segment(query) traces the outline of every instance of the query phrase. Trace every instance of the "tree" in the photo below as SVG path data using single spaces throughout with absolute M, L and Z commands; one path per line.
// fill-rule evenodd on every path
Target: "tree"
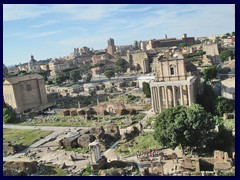
M 154 136 L 157 141 L 163 146 L 167 147 L 174 148 L 180 144 L 184 152 L 188 147 L 192 152 L 195 148 L 197 153 L 200 147 L 204 147 L 211 139 L 212 135 L 215 125 L 215 123 L 210 113 L 207 113 L 201 105 L 196 104 L 192 104 L 191 107 L 181 106 L 173 107 L 175 108 L 166 109 L 160 114 L 158 116 L 155 123 L 154 129 L 155 129 Z
M 143 90 L 142 88 L 143 92 L 147 98 L 150 98 L 151 96 L 150 86 L 149 83 L 145 82 L 143 82 L 142 86 L 143 84 Z
M 80 71 L 81 70 L 78 69 L 70 71 L 70 79 L 74 81 L 75 82 L 77 82 L 80 78 L 81 80 Z
M 92 78 L 92 74 L 88 73 L 83 79 L 83 80 L 85 83 L 89 83 L 90 82 Z
M 214 113 L 214 105 L 216 98 L 215 92 L 214 91 L 212 87 L 210 86 L 212 85 L 207 85 L 205 81 L 201 86 L 202 86 L 202 92 L 203 90 L 202 94 L 198 94 L 197 99 L 197 103 L 203 106 L 206 111 L 212 113 Z
M 17 119 L 16 121 L 16 115 L 14 111 L 9 107 L 4 107 L 3 110 L 3 119 L 4 123 L 16 123 Z
M 55 79 L 55 84 L 58 85 L 65 81 L 67 79 L 63 76 L 57 76 Z
M 232 32 L 231 35 L 234 36 L 235 36 L 235 32 Z
M 77 67 L 73 67 L 71 68 L 64 69 L 60 72 L 62 72 L 62 74 L 66 79 L 70 79 L 70 72 L 73 70 L 77 69 Z
M 92 66 L 90 64 L 87 64 L 83 65 L 81 68 L 80 66 L 80 70 L 82 74 L 86 74 L 90 73 L 90 70 Z
M 207 144 L 207 147 L 214 150 L 219 150 L 231 153 L 231 148 L 233 147 L 234 143 L 234 136 L 232 135 L 232 131 L 224 127 L 224 125 L 221 125 L 218 127 L 219 131 L 214 133 L 214 136 L 212 141 Z
M 228 33 L 224 34 L 228 37 L 231 36 L 230 33 Z
M 113 70 L 107 70 L 104 74 L 109 80 L 113 77 L 114 77 L 115 74 Z
M 140 48 L 140 42 L 136 40 L 135 39 L 133 46 L 134 46 L 134 50 L 139 50 Z
M 187 46 L 187 43 L 180 43 L 179 46 L 180 47 L 182 48 Z
M 223 62 L 227 60 L 228 60 L 229 57 L 233 58 L 234 57 L 234 53 L 233 50 L 232 50 L 228 49 L 230 50 L 225 50 L 221 52 L 219 56 L 220 56 L 220 58 L 222 61 Z
M 205 82 L 209 81 L 217 77 L 217 70 L 216 66 L 212 66 L 212 67 L 205 68 L 203 71 L 203 78 Z
M 123 59 L 120 59 L 116 61 L 115 65 L 122 71 L 126 71 L 127 69 L 127 61 Z
M 215 114 L 220 115 L 218 116 L 223 116 L 224 113 L 227 113 L 232 111 L 234 107 L 234 105 L 233 101 L 230 100 L 220 96 L 218 97 L 217 98 L 215 104 Z
M 105 71 L 113 71 L 115 70 L 111 67 L 107 66 L 106 68 L 105 66 Z

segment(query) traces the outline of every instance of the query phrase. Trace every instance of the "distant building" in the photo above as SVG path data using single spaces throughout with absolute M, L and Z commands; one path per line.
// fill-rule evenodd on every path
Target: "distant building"
M 114 54 L 116 51 L 116 47 L 114 43 L 114 39 L 110 38 L 108 41 L 108 43 L 107 52 L 112 55 L 114 55 Z
M 145 49 L 146 46 L 146 50 L 148 50 L 161 47 L 166 47 L 177 46 L 182 43 L 186 43 L 189 46 L 195 44 L 195 38 L 193 37 L 187 37 L 187 34 L 183 34 L 182 39 L 171 38 L 167 38 L 166 34 L 165 37 L 165 39 L 151 40 L 148 41 L 148 43 L 144 44 L 142 49 Z
M 149 73 L 150 71 L 150 62 L 148 56 L 146 52 L 142 52 L 138 51 L 140 52 L 135 52 L 131 54 L 129 53 L 128 52 L 127 56 L 124 56 L 121 58 L 125 59 L 129 63 L 131 67 L 135 67 L 135 71 L 136 70 L 143 73 Z
M 177 54 L 173 54 L 167 52 L 160 54 L 154 58 L 152 65 L 152 71 L 155 75 L 155 80 L 150 83 L 151 94 L 153 110 L 156 113 L 160 113 L 163 109 L 177 106 L 178 105 L 186 105 L 190 106 L 192 103 L 196 102 L 197 93 L 199 89 L 200 80 L 198 74 L 197 68 L 190 62 L 184 59 L 182 55 Z
M 60 59 L 57 59 L 50 61 L 48 65 L 49 66 L 49 70 L 51 70 L 50 74 L 51 76 L 55 76 L 60 75 L 62 70 L 72 67 L 73 63 L 73 61 L 71 60 Z
M 29 65 L 28 64 L 28 63 L 21 64 L 21 62 L 18 67 L 19 69 L 19 71 L 24 71 L 28 72 Z
M 74 48 L 74 50 L 73 54 L 75 57 L 87 54 L 90 54 L 91 52 L 90 48 L 89 48 L 85 46 L 81 48 Z
M 40 70 L 40 66 L 38 62 L 38 61 L 35 60 L 33 55 L 31 55 L 31 59 L 28 64 L 28 72 L 39 72 Z
M 3 94 L 5 103 L 12 107 L 17 113 L 21 113 L 32 109 L 36 109 L 47 108 L 48 101 L 46 93 L 45 85 L 44 80 L 42 76 L 38 74 L 29 74 L 31 75 L 27 75 L 12 77 L 6 77 L 3 83 Z
M 235 77 L 230 77 L 232 78 L 229 78 L 225 80 L 221 81 L 222 86 L 221 87 L 221 96 L 222 96 L 228 99 L 235 100 Z
M 8 70 L 8 75 L 15 75 L 19 74 L 19 70 L 18 66 L 12 66 L 14 67 L 9 67 Z

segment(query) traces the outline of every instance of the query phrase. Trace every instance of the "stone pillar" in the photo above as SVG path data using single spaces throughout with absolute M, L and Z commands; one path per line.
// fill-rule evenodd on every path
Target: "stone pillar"
M 156 102 L 156 111 L 159 112 L 159 100 L 158 91 L 158 87 L 156 87 L 158 86 L 154 87 L 154 91 Z
M 196 165 L 196 172 L 200 172 L 200 164 L 199 159 L 198 157 L 195 161 Z
M 176 105 L 176 100 L 175 89 L 173 85 L 172 86 L 173 98 L 174 108 Z
M 149 88 L 151 89 L 151 97 L 153 110 L 156 114 L 155 106 L 154 99 L 153 87 Z
M 154 106 L 155 111 L 157 114 L 157 103 L 156 90 L 155 85 L 153 88 L 153 92 Z
M 167 86 L 164 86 L 165 94 L 165 103 L 167 109 L 169 107 L 168 102 L 168 97 Z
M 191 105 L 191 94 L 190 89 L 191 89 L 190 85 L 187 85 L 188 89 L 188 100 L 189 108 Z
M 184 98 L 182 89 L 182 85 L 180 85 L 180 91 L 181 101 L 181 105 L 184 105 Z
M 151 173 L 153 173 L 153 167 L 154 169 L 153 163 L 153 159 L 152 157 L 150 161 L 151 165 Z
M 159 112 L 162 112 L 162 104 L 161 100 L 162 102 L 161 93 L 161 88 L 159 85 L 157 88 L 158 95 L 159 99 L 158 97 L 159 105 Z

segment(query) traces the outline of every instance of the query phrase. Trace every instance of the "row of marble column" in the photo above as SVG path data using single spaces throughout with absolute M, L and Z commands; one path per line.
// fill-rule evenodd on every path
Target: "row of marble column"
M 154 111 L 155 112 L 161 112 L 163 107 L 163 95 L 162 90 L 164 87 L 165 104 L 165 108 L 169 108 L 169 99 L 173 100 L 173 105 L 174 107 L 177 106 L 177 96 L 175 91 L 175 87 L 179 87 L 180 89 L 180 99 L 181 105 L 185 105 L 184 102 L 183 86 L 186 86 L 186 85 L 170 85 L 172 86 L 166 85 L 157 85 L 159 86 L 155 86 L 151 87 L 152 103 Z M 192 103 L 192 95 L 191 86 L 189 85 L 187 85 L 187 94 L 188 103 L 186 103 L 190 106 Z M 170 86 L 172 90 L 171 91 L 172 98 L 168 97 L 169 95 L 168 90 Z

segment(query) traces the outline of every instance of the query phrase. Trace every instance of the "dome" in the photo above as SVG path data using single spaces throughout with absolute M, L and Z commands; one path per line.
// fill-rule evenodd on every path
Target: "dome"
M 37 62 L 34 58 L 33 54 L 32 56 L 31 54 L 31 61 L 30 59 L 29 64 L 35 64 L 33 63 Z

